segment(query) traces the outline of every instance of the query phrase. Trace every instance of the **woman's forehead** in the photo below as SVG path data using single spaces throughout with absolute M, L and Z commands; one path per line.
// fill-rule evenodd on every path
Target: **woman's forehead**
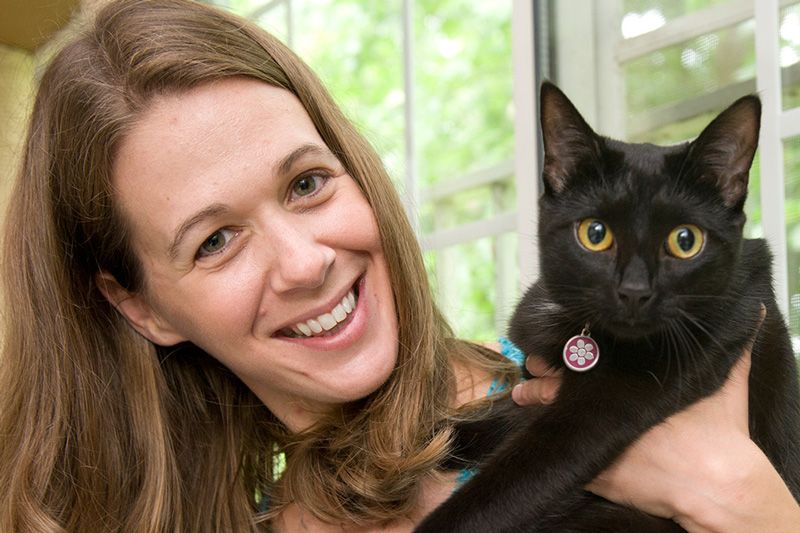
M 158 97 L 147 109 L 122 141 L 118 150 L 113 174 L 118 188 L 126 180 L 140 181 L 149 175 L 180 171 L 188 175 L 197 172 L 206 173 L 221 165 L 237 165 L 268 161 L 275 163 L 287 153 L 302 144 L 316 144 L 325 146 L 309 116 L 297 98 L 287 91 L 255 80 L 233 78 L 199 86 L 187 91 Z
M 266 120 L 272 125 L 276 122 L 292 121 L 296 128 L 313 125 L 307 112 L 297 97 L 288 91 L 254 79 L 236 77 L 208 82 L 186 90 L 154 96 L 152 102 L 144 111 L 132 130 L 131 135 L 162 135 L 177 138 L 187 130 L 193 128 L 210 134 L 215 129 L 225 127 L 229 132 L 254 127 L 258 122 L 253 120 L 255 114 L 259 120 Z M 198 135 L 184 140 L 198 142 L 204 139 L 205 135 Z

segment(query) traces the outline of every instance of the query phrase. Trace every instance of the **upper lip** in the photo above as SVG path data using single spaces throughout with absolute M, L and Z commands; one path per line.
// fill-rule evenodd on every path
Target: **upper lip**
M 316 307 L 315 308 L 287 321 L 275 330 L 275 334 L 279 334 L 283 330 L 288 328 L 290 329 L 294 326 L 299 323 L 308 321 L 310 319 L 315 319 L 319 316 L 326 313 L 330 313 L 333 308 L 342 301 L 342 300 L 354 287 L 358 280 L 358 277 L 337 294 L 337 296 L 330 298 L 326 304 L 321 304 Z

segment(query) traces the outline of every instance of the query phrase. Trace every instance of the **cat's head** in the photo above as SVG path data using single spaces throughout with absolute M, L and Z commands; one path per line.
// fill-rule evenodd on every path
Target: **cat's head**
M 761 103 L 756 96 L 743 96 L 714 119 L 693 142 L 667 147 L 619 142 L 597 135 L 559 88 L 547 82 L 542 86 L 540 112 L 544 150 L 543 180 L 545 189 L 540 201 L 539 240 L 543 280 L 552 296 L 574 319 L 588 322 L 618 336 L 634 338 L 656 331 L 668 322 L 726 305 L 718 296 L 725 293 L 740 252 L 749 171 L 758 142 Z

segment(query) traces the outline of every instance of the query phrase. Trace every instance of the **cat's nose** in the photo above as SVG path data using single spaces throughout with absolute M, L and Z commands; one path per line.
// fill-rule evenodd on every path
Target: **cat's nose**
M 649 302 L 652 297 L 652 292 L 649 288 L 638 286 L 627 286 L 623 285 L 618 288 L 618 296 L 620 300 L 629 310 L 634 312 L 640 310 Z

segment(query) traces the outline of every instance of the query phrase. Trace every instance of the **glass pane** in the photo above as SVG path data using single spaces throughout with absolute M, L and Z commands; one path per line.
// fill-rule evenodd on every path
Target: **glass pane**
M 781 10 L 780 21 L 780 62 L 782 73 L 783 97 L 783 108 L 788 109 L 800 107 L 800 1 Z
M 441 181 L 454 179 L 463 174 L 511 158 L 513 150 L 511 31 L 511 2 L 507 0 L 492 2 L 476 2 L 472 0 L 416 0 L 415 5 L 415 19 L 416 143 L 419 154 L 420 186 L 425 187 Z
M 257 24 L 285 43 L 290 45 L 290 30 L 288 26 L 289 1 L 275 4 L 254 19 Z
M 795 137 L 788 140 L 784 143 L 785 177 L 785 212 L 787 228 L 787 254 L 789 304 L 789 323 L 795 354 L 800 355 L 800 137 Z
M 624 0 L 623 5 L 625 14 L 621 22 L 621 30 L 623 38 L 632 38 L 649 32 L 659 28 L 669 21 L 713 5 L 729 3 L 728 0 Z
M 509 176 L 507 180 L 488 186 L 473 188 L 425 203 L 420 211 L 420 225 L 423 235 L 484 219 L 515 209 L 515 189 L 513 180 Z
M 754 21 L 748 20 L 742 24 L 698 37 L 677 45 L 666 48 L 623 64 L 628 115 L 629 119 L 628 132 L 634 132 L 650 126 L 647 122 L 642 126 L 643 114 L 693 97 L 712 93 L 727 86 L 754 78 L 755 72 Z M 688 111 L 677 109 L 674 114 L 679 116 Z
M 404 107 L 401 17 L 401 0 L 389 0 L 381 2 L 367 2 L 356 0 L 292 0 L 293 30 L 293 48 L 311 67 L 322 80 L 344 111 L 374 145 L 395 177 L 401 177 L 404 164 Z
M 405 164 L 404 137 L 404 109 L 401 0 L 389 0 L 381 2 L 368 2 L 361 0 L 286 0 L 274 4 L 257 18 L 256 22 L 286 43 L 291 32 L 291 47 L 316 73 L 342 109 L 376 148 L 393 177 L 401 181 Z M 245 16 L 253 15 L 259 8 L 270 4 L 270 0 L 206 0 Z M 287 27 L 288 9 L 292 9 L 292 29 Z
M 516 235 L 509 234 L 493 238 L 486 238 L 425 254 L 426 267 L 437 297 L 437 302 L 455 330 L 457 336 L 478 341 L 495 341 L 499 335 L 504 334 L 506 321 L 517 298 L 515 289 L 518 284 L 518 272 L 516 266 Z
M 757 151 L 751 168 L 747 200 L 745 206 L 745 212 L 747 216 L 747 220 L 744 230 L 744 234 L 746 238 L 763 238 L 761 198 L 760 173 L 760 151 Z

